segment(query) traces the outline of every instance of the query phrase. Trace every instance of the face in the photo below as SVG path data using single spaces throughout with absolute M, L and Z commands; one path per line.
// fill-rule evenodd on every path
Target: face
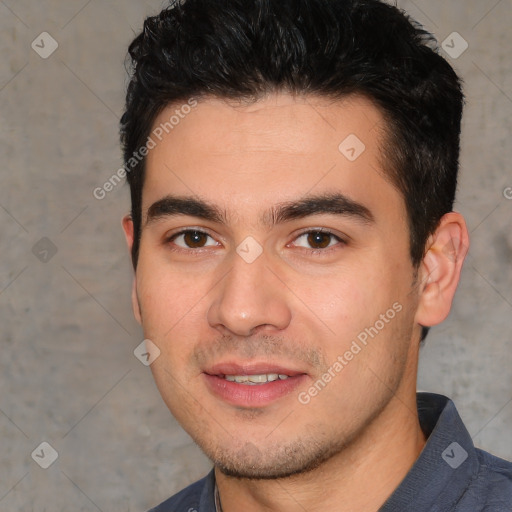
M 223 472 L 244 477 L 271 478 L 307 471 L 340 452 L 358 438 L 389 405 L 394 394 L 405 385 L 416 386 L 406 379 L 415 363 L 418 328 L 415 318 L 418 302 L 409 250 L 409 234 L 403 197 L 385 177 L 380 150 L 385 126 L 381 114 L 368 100 L 357 98 L 333 101 L 314 97 L 296 98 L 281 93 L 247 106 L 216 99 L 204 99 L 149 152 L 143 194 L 142 234 L 136 275 L 134 308 L 146 335 L 161 351 L 151 366 L 158 388 L 176 419 Z M 170 118 L 177 106 L 165 109 L 154 123 L 156 127 Z

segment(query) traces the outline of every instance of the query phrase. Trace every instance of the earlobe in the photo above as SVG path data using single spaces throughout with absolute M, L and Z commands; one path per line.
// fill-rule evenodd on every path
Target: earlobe
M 131 215 L 128 214 L 123 217 L 122 221 L 122 225 L 126 240 L 130 253 L 133 245 L 134 236 L 134 232 L 133 221 Z
M 132 219 L 130 215 L 126 215 L 122 220 L 122 224 L 125 235 L 126 240 L 130 254 L 132 249 L 134 237 L 134 232 L 133 223 Z M 139 324 L 142 324 L 141 312 L 138 300 L 137 291 L 137 284 L 136 275 L 134 275 L 131 298 L 132 300 L 132 307 L 135 318 Z
M 464 219 L 459 213 L 451 212 L 443 216 L 436 231 L 429 239 L 426 252 L 419 270 L 419 303 L 416 315 L 416 322 L 421 325 L 429 327 L 441 323 L 448 316 L 459 280 L 462 267 L 469 245 L 469 235 Z

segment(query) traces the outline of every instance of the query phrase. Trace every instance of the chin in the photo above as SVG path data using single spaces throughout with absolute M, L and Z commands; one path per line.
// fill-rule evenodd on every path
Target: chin
M 217 449 L 213 454 L 202 448 L 205 453 L 220 472 L 227 476 L 240 479 L 261 480 L 281 479 L 307 473 L 316 469 L 343 449 L 343 444 L 323 446 L 312 439 L 305 441 L 299 441 L 285 445 L 260 448 L 251 443 L 246 443 L 238 452 Z

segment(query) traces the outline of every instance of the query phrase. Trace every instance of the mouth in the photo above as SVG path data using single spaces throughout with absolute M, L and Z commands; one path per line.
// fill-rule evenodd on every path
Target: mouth
M 264 384 L 268 382 L 273 382 L 277 380 L 285 380 L 289 378 L 289 376 L 285 374 L 270 373 L 268 374 L 246 375 L 224 375 L 224 379 L 230 382 L 235 382 L 239 384 L 250 385 L 259 385 Z
M 208 390 L 217 398 L 229 404 L 247 408 L 264 407 L 290 394 L 307 379 L 307 374 L 294 369 L 262 363 L 260 364 L 224 364 L 216 365 L 206 370 L 203 374 Z

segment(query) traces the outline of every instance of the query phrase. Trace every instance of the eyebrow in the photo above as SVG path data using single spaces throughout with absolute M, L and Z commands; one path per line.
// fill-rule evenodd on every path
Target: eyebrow
M 341 193 L 324 194 L 308 196 L 298 200 L 287 202 L 274 206 L 263 215 L 262 222 L 268 226 L 316 215 L 328 214 L 351 217 L 360 222 L 370 224 L 375 222 L 374 216 L 370 210 L 362 204 L 353 200 Z M 184 215 L 190 216 L 217 223 L 227 224 L 227 217 L 226 213 L 214 205 L 206 201 L 190 197 L 180 197 L 168 195 L 152 204 L 147 211 L 146 225 L 162 218 Z
M 226 223 L 226 215 L 219 209 L 215 206 L 205 201 L 189 197 L 179 197 L 168 195 L 152 204 L 147 211 L 146 225 L 165 217 L 169 217 L 181 215 L 193 216 L 201 219 L 219 223 Z
M 296 219 L 299 219 L 314 215 L 329 214 L 351 217 L 366 224 L 374 223 L 374 217 L 371 211 L 365 206 L 340 193 L 327 194 L 308 196 L 297 201 L 287 202 L 272 208 L 264 217 L 267 224 L 276 224 Z

